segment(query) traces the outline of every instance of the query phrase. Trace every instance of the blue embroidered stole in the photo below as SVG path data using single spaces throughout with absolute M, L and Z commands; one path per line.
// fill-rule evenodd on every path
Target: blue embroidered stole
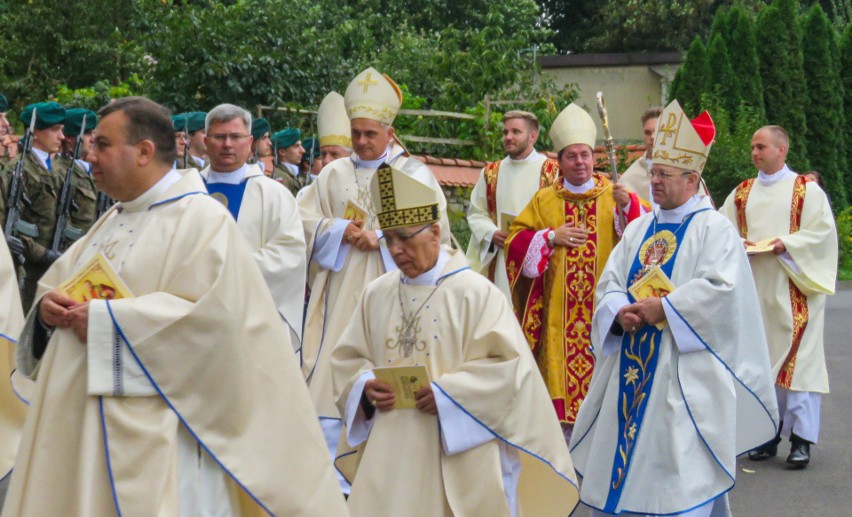
M 237 220 L 244 194 L 249 178 L 245 178 L 238 184 L 215 183 L 211 184 L 205 182 L 210 196 L 223 204 L 230 212 L 236 221 Z
M 653 383 L 663 331 L 652 325 L 647 324 L 635 332 L 625 332 L 622 342 L 619 360 L 618 426 L 616 451 L 613 463 L 609 492 L 603 511 L 615 514 L 627 476 L 635 444 L 640 432 Z M 691 213 L 681 224 L 650 224 L 627 278 L 628 287 L 644 277 L 645 266 L 655 264 L 670 278 L 682 239 L 694 215 L 702 210 Z M 636 301 L 628 291 L 628 296 L 631 303 Z

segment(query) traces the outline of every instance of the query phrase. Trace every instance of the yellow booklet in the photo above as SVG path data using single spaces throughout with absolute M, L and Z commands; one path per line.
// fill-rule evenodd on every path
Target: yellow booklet
M 366 210 L 365 210 L 356 203 L 350 199 L 347 202 L 344 213 L 343 218 L 348 220 L 355 221 L 366 221 L 368 214 Z
M 512 223 L 517 216 L 517 214 L 512 214 L 505 212 L 500 212 L 500 229 L 505 232 L 509 234 L 509 229 Z
M 127 298 L 133 298 L 132 294 L 105 256 L 99 252 L 73 276 L 59 286 L 60 290 L 76 301 L 83 302 L 95 299 L 109 300 Z
M 416 408 L 415 394 L 422 388 L 428 386 L 430 382 L 427 370 L 424 365 L 409 366 L 379 367 L 372 370 L 377 379 L 391 385 L 396 401 L 393 409 L 412 409 Z
M 775 238 L 769 238 L 757 242 L 750 246 L 746 246 L 746 253 L 749 255 L 759 254 L 773 251 L 774 246 L 770 244 Z
M 665 273 L 658 267 L 652 267 L 641 279 L 632 285 L 629 289 L 630 294 L 638 301 L 650 297 L 662 298 L 675 290 L 675 287 Z M 668 325 L 664 320 L 654 325 L 661 330 Z

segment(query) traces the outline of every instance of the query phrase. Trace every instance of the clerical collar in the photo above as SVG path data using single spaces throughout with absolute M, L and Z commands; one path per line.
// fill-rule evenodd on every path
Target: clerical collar
M 783 167 L 778 171 L 772 174 L 767 174 L 762 171 L 758 171 L 758 181 L 763 186 L 770 186 L 780 181 L 796 177 L 796 173 L 789 169 L 786 162 Z
M 244 165 L 232 172 L 217 172 L 210 167 L 207 182 L 211 184 L 220 183 L 235 185 L 241 182 L 249 170 L 249 164 L 242 164 Z
M 693 212 L 697 204 L 699 204 L 704 196 L 699 194 L 695 194 L 684 203 L 678 207 L 668 210 L 660 208 L 656 215 L 658 224 L 672 224 L 681 223 L 687 216 Z
M 442 247 L 440 251 L 439 256 L 434 267 L 418 276 L 414 278 L 408 278 L 403 273 L 403 283 L 410 285 L 436 285 L 444 269 L 450 258 L 446 250 Z
M 351 156 L 356 168 L 373 169 L 377 169 L 381 165 L 387 161 L 391 151 L 391 147 L 388 147 L 385 152 L 382 156 L 375 160 L 364 160 L 359 157 L 353 153 Z
M 50 157 L 50 153 L 41 150 L 33 147 L 31 149 L 33 153 L 38 159 L 43 167 L 48 170 L 47 161 Z
M 507 156 L 507 159 L 509 162 L 518 164 L 526 162 L 531 161 L 540 156 L 540 155 L 534 148 L 527 157 L 517 160 Z
M 170 187 L 181 179 L 182 175 L 173 168 L 154 185 L 144 193 L 133 200 L 125 202 L 119 202 L 119 209 L 123 212 L 141 212 L 146 210 L 152 205 L 157 202 L 162 194 Z
M 569 182 L 563 178 L 563 185 L 565 189 L 572 193 L 577 194 L 583 194 L 585 193 L 594 187 L 594 178 L 591 178 L 586 182 L 579 186 L 574 185 Z

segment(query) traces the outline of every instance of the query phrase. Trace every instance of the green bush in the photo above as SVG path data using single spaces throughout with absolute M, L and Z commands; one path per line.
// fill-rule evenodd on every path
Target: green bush
M 838 214 L 836 221 L 839 243 L 839 267 L 838 276 L 840 280 L 852 280 L 852 207 L 848 207 Z

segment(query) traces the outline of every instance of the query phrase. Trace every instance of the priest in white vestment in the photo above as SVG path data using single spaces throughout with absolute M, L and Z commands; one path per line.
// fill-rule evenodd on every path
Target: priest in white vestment
M 17 451 L 26 412 L 26 404 L 18 391 L 21 380 L 13 376 L 15 365 L 15 346 L 24 322 L 18 282 L 14 264 L 5 240 L 0 238 L 0 506 L 3 501 Z
M 312 516 L 347 515 L 297 361 L 289 348 L 288 333 L 248 248 L 230 213 L 208 195 L 198 174 L 174 171 L 174 137 L 166 109 L 147 99 L 131 96 L 102 107 L 91 161 L 95 182 L 117 203 L 49 269 L 40 282 L 37 301 L 26 322 L 17 353 L 20 372 L 37 379 L 3 513 L 10 516 L 123 516 L 242 517 L 261 515 Z M 58 288 L 98 253 L 108 261 L 129 292 L 129 296 L 77 302 Z
M 337 405 L 345 419 L 347 444 L 358 449 L 338 459 L 338 465 L 353 483 L 348 503 L 352 515 L 365 517 L 402 516 L 567 516 L 577 504 L 577 491 L 570 457 L 544 384 L 508 301 L 493 284 L 469 269 L 462 253 L 441 247 L 439 213 L 431 188 L 398 170 L 383 165 L 373 178 L 373 196 L 387 244 L 398 269 L 368 284 L 331 356 Z M 428 378 L 409 390 L 414 408 L 393 408 L 405 396 L 374 377 L 373 368 L 424 365 Z
M 251 115 L 246 109 L 230 104 L 221 104 L 207 113 L 206 138 L 209 165 L 200 171 L 210 195 L 222 203 L 234 217 L 251 250 L 281 316 L 289 326 L 294 347 L 300 347 L 303 316 L 306 273 L 304 232 L 296 201 L 288 189 L 265 175 L 258 165 L 247 163 L 251 153 Z
M 347 115 L 344 98 L 337 92 L 331 91 L 322 99 L 317 112 L 317 128 L 322 167 L 326 166 L 334 160 L 350 156 L 353 152 L 349 117 Z
M 521 213 L 538 190 L 550 186 L 559 175 L 559 166 L 558 162 L 535 150 L 534 146 L 540 131 L 539 121 L 533 113 L 522 111 L 509 111 L 503 117 L 503 148 L 507 155 L 501 160 L 487 164 L 472 191 L 467 219 L 472 234 L 467 249 L 467 259 L 472 269 L 489 277 L 511 302 L 511 290 L 506 270 L 503 247 L 508 234 L 508 227 L 516 216 Z
M 733 226 L 712 208 L 708 198 L 699 194 L 699 179 L 716 131 L 707 112 L 690 122 L 675 100 L 663 111 L 656 134 L 651 183 L 657 210 L 631 223 L 610 257 L 598 283 L 592 333 L 596 365 L 590 388 L 579 413 L 570 449 L 581 481 L 581 500 L 596 515 L 685 515 L 691 517 L 730 515 L 726 493 L 735 486 L 736 456 L 770 440 L 777 430 L 778 414 L 756 292 L 744 250 Z
M 819 437 L 821 396 L 830 390 L 823 344 L 826 295 L 834 294 L 837 268 L 838 245 L 835 221 L 826 195 L 817 183 L 790 170 L 785 163 L 790 143 L 786 131 L 778 126 L 767 126 L 757 131 L 752 138 L 752 159 L 759 172 L 757 177 L 742 182 L 728 197 L 721 212 L 736 225 L 750 255 L 750 263 L 759 295 L 783 425 L 777 438 L 764 447 L 749 454 L 750 460 L 761 461 L 776 456 L 781 434 L 790 437 L 791 449 L 785 462 L 795 468 L 803 468 L 810 462 L 810 445 L 816 443 Z
M 302 354 L 303 370 L 326 436 L 331 458 L 336 451 L 341 429 L 340 417 L 334 402 L 330 364 L 331 349 L 341 334 L 365 286 L 385 272 L 396 268 L 383 240 L 370 192 L 370 183 L 377 168 L 384 163 L 390 164 L 433 188 L 438 205 L 443 241 L 449 242 L 449 224 L 446 214 L 446 200 L 431 170 L 413 157 L 397 142 L 391 124 L 402 103 L 401 93 L 394 81 L 369 67 L 354 78 L 345 91 L 344 100 L 350 123 L 354 152 L 351 156 L 333 161 L 321 171 L 316 181 L 299 193 L 298 202 L 303 222 L 308 250 L 308 282 L 310 294 L 306 314 Z
M 660 107 L 646 109 L 640 119 L 643 126 L 643 139 L 645 147 L 645 153 L 637 159 L 622 173 L 620 180 L 630 192 L 635 192 L 641 200 L 656 209 L 651 193 L 650 180 L 648 174 L 652 165 L 651 161 L 653 150 L 655 131 L 658 120 L 662 111 Z

